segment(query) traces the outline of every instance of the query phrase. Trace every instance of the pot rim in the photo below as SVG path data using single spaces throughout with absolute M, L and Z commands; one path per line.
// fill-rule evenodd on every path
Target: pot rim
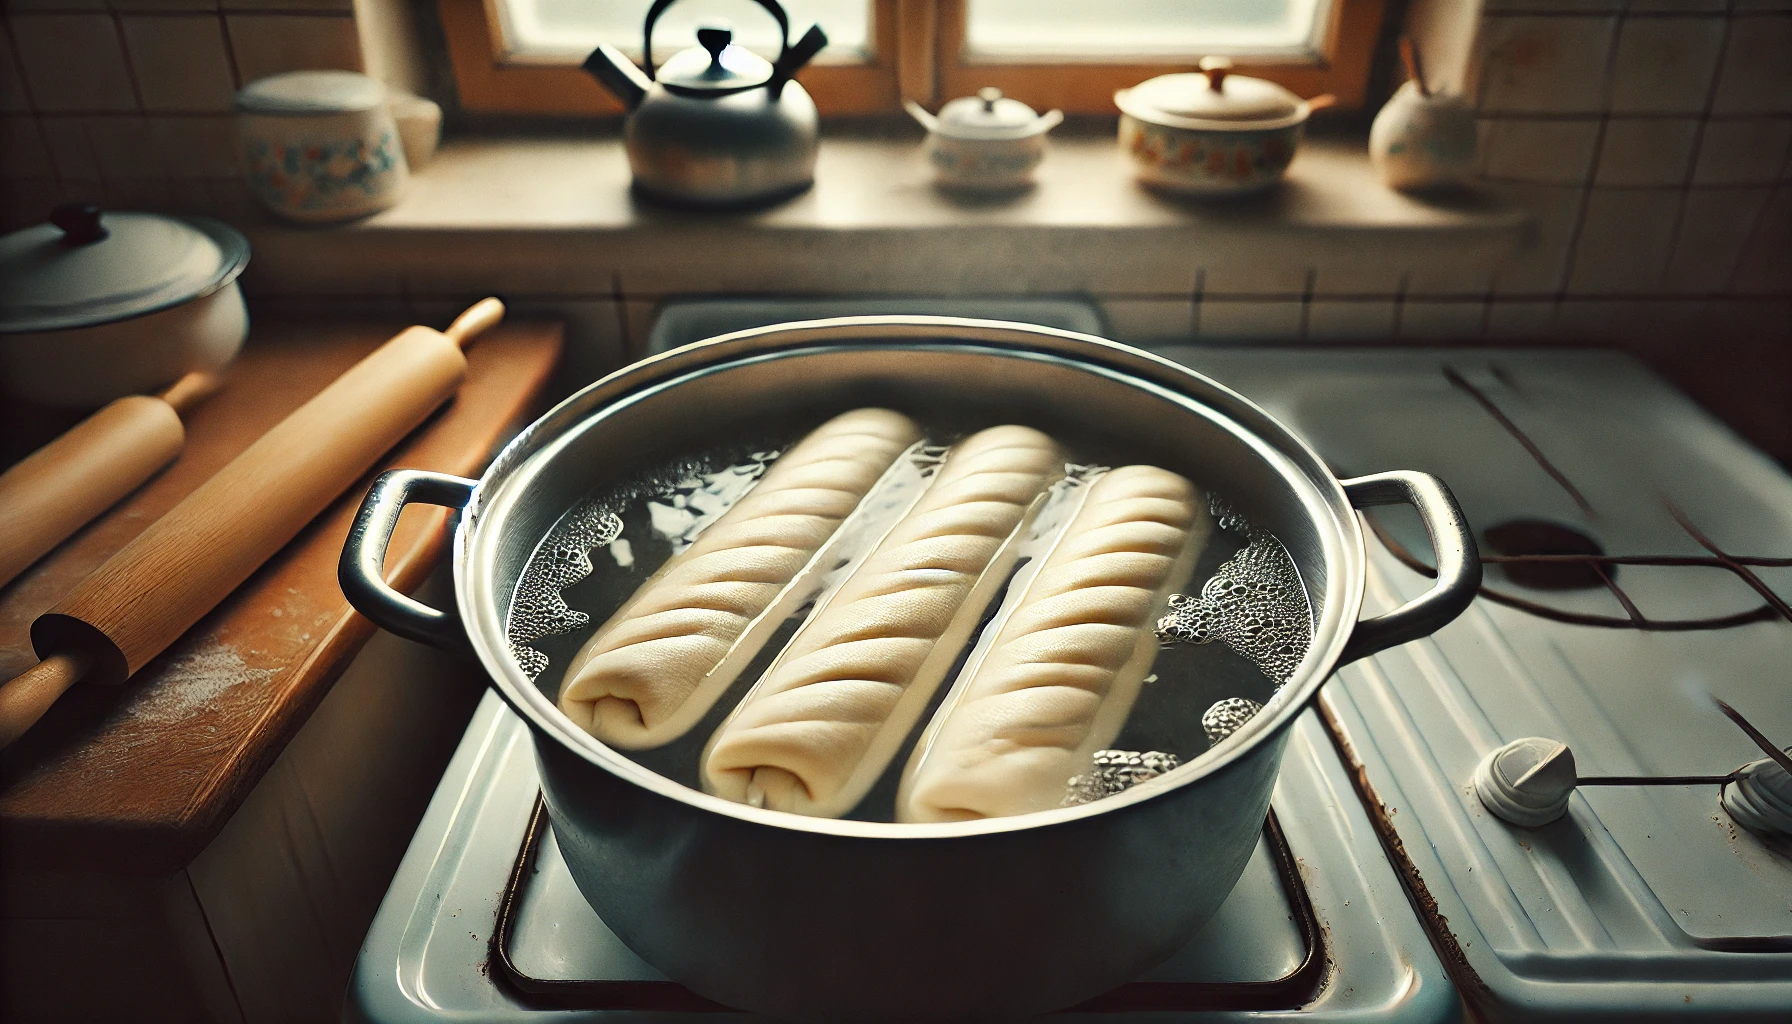
M 609 374 L 559 403 L 510 442 L 478 481 L 454 532 L 455 605 L 474 652 L 504 701 L 533 727 L 537 743 L 544 734 L 592 765 L 685 805 L 763 826 L 855 839 L 946 840 L 1073 825 L 1159 798 L 1227 770 L 1288 729 L 1332 674 L 1358 621 L 1366 576 L 1366 547 L 1361 525 L 1339 480 L 1300 436 L 1234 390 L 1166 358 L 1106 339 L 1042 326 L 944 316 L 854 316 L 781 324 L 729 333 L 640 361 Z M 575 725 L 509 655 L 506 635 L 482 573 L 474 571 L 481 526 L 490 511 L 516 502 L 527 489 L 509 486 L 523 468 L 589 421 L 676 386 L 688 377 L 747 361 L 880 343 L 977 349 L 1001 356 L 1044 358 L 1115 378 L 1179 404 L 1198 406 L 1238 426 L 1237 433 L 1267 459 L 1288 462 L 1281 475 L 1302 481 L 1325 508 L 1336 545 L 1327 542 L 1329 599 L 1313 630 L 1314 643 L 1292 677 L 1248 724 L 1186 765 L 1117 794 L 1081 805 L 971 821 L 931 823 L 876 822 L 816 817 L 749 806 L 688 787 L 641 766 Z M 1280 436 L 1281 448 L 1225 410 L 1167 385 L 1178 380 L 1197 382 Z

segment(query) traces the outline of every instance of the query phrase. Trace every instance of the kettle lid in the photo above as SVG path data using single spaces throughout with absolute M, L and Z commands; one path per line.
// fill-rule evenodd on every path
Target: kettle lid
M 655 79 L 676 92 L 730 94 L 763 85 L 773 77 L 773 65 L 762 57 L 733 42 L 733 30 L 726 25 L 701 26 L 697 31 L 699 46 L 686 49 L 672 56 L 656 71 Z

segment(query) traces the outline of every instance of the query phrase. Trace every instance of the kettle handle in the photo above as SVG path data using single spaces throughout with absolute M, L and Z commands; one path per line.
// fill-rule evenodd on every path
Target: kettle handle
M 677 0 L 654 0 L 645 17 L 643 33 L 643 61 L 650 77 L 655 75 L 656 65 L 653 59 L 653 30 L 661 15 Z M 778 58 L 773 63 L 775 67 L 782 67 L 790 48 L 788 16 L 777 0 L 753 0 L 770 13 L 777 23 L 780 31 L 780 49 Z

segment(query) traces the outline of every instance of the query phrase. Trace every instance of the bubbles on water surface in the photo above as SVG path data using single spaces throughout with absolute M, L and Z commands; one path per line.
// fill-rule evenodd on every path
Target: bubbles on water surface
M 1247 545 L 1218 567 L 1197 596 L 1173 595 L 1169 602 L 1169 612 L 1158 621 L 1157 630 L 1160 640 L 1197 644 L 1219 641 L 1251 661 L 1278 687 L 1287 682 L 1304 657 L 1312 640 L 1311 616 L 1299 575 L 1285 548 L 1273 535 L 1254 526 L 1220 497 L 1211 497 L 1211 511 L 1220 528 L 1246 536 Z
M 1088 772 L 1069 778 L 1062 806 L 1075 806 L 1113 795 L 1175 769 L 1181 763 L 1174 754 L 1152 751 L 1143 752 L 1106 749 L 1095 751 L 1092 756 L 1092 766 Z

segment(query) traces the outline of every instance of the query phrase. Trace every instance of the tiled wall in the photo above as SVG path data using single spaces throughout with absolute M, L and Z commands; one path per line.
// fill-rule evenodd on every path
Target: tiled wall
M 1346 277 L 1299 266 L 1268 267 L 1248 274 L 1203 275 L 1190 298 L 1109 301 L 1117 331 L 1147 338 L 1192 333 L 1217 340 L 1302 337 L 1314 340 L 1556 338 L 1675 342 L 1721 337 L 1792 339 L 1792 0 L 1486 0 L 1477 18 L 1472 0 L 1439 0 L 1414 6 L 1415 33 L 1430 37 L 1443 83 L 1466 82 L 1480 112 L 1483 188 L 1532 212 L 1535 232 L 1513 263 L 1493 275 L 1437 275 L 1419 267 L 1380 266 Z
M 274 72 L 312 68 L 363 69 L 363 55 L 352 0 L 220 0 L 6 0 L 5 36 L 0 41 L 0 149 L 4 176 L 6 228 L 39 220 L 50 206 L 63 199 L 96 198 L 110 205 L 228 213 L 240 208 L 244 198 L 232 153 L 231 99 L 240 84 Z

